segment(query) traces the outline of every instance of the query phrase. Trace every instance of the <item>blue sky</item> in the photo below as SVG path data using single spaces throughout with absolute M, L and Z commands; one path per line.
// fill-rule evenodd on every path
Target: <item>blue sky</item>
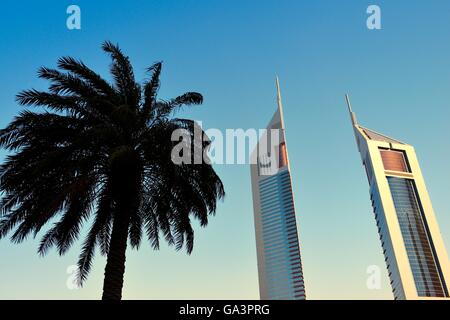
M 202 121 L 205 128 L 264 128 L 276 109 L 275 73 L 280 77 L 304 268 L 307 296 L 312 299 L 392 299 L 369 197 L 367 181 L 355 144 L 343 96 L 348 92 L 361 124 L 415 146 L 446 245 L 450 249 L 450 171 L 449 167 L 450 69 L 450 3 L 445 0 L 421 1 L 365 1 L 359 0 L 337 1 L 238 1 L 234 0 L 148 1 L 17 1 L 5 0 L 1 4 L 0 35 L 2 46 L 0 53 L 0 127 L 5 126 L 20 109 L 13 100 L 17 91 L 33 87 L 44 90 L 46 83 L 37 79 L 36 71 L 41 65 L 54 66 L 58 57 L 68 55 L 80 58 L 92 68 L 108 77 L 108 59 L 100 50 L 101 42 L 108 39 L 119 44 L 132 60 L 137 78 L 144 79 L 146 67 L 159 60 L 164 60 L 160 97 L 168 98 L 190 90 L 201 92 L 205 98 L 205 105 L 187 110 L 181 115 Z M 227 197 L 206 229 L 196 228 L 196 243 L 192 256 L 164 247 L 157 253 L 144 245 L 139 252 L 128 251 L 124 299 L 258 299 L 257 273 L 249 167 L 244 165 L 216 166 L 225 184 Z M 68 290 L 66 269 L 77 261 L 78 244 L 63 258 L 52 252 L 44 259 L 36 256 L 37 240 L 30 240 L 20 245 L 14 245 L 4 238 L 0 243 L 0 298 L 97 299 L 101 296 L 104 259 L 97 256 L 90 278 L 81 290 Z M 366 28 L 366 8 L 371 4 L 380 5 L 382 12 L 382 30 L 371 31 Z M 82 29 L 70 31 L 66 27 L 66 7 L 74 3 L 81 7 Z M 378 264 L 382 270 L 382 289 L 368 291 L 366 267 Z

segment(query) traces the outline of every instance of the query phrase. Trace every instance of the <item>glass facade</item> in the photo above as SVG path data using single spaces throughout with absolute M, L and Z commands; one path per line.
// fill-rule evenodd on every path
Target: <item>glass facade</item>
M 297 230 L 294 205 L 292 192 L 291 179 L 289 171 L 285 169 L 274 175 L 264 178 L 259 181 L 259 188 L 261 208 L 262 234 L 264 257 L 264 262 L 266 281 L 268 300 L 280 300 L 305 299 L 305 294 Z
M 444 291 L 445 286 L 442 282 L 443 279 L 433 246 L 426 221 L 423 215 L 423 211 L 417 193 L 414 181 L 410 179 L 388 176 L 387 178 L 404 242 L 417 291 L 419 297 L 444 297 L 448 294 Z
M 386 217 L 384 211 L 377 184 L 373 183 L 375 184 L 371 184 L 370 191 L 372 205 L 375 216 L 376 223 L 378 230 L 385 260 L 387 267 L 391 285 L 395 299 L 400 300 L 405 299 L 404 291 L 403 288 L 397 263 L 396 262 L 394 251 L 391 238 L 387 224 Z

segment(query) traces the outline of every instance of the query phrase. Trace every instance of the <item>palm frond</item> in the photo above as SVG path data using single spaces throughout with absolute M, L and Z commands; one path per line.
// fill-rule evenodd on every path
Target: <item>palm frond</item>
M 183 106 L 195 105 L 199 105 L 203 103 L 203 97 L 201 94 L 194 92 L 188 92 L 171 100 L 167 101 L 159 101 L 155 103 L 154 109 L 155 117 L 159 119 L 160 118 L 164 118 L 175 112 Z
M 133 69 L 130 62 L 128 57 L 124 55 L 120 48 L 116 45 L 109 41 L 105 41 L 102 46 L 102 49 L 111 56 L 112 60 L 111 68 L 110 69 L 114 79 L 115 85 L 120 93 L 122 94 L 125 99 L 123 103 L 130 106 L 135 106 L 139 102 L 140 98 L 140 89 L 135 81 Z
M 58 68 L 65 70 L 74 74 L 80 77 L 86 81 L 95 88 L 96 91 L 102 94 L 106 95 L 110 97 L 115 97 L 116 93 L 111 85 L 98 74 L 93 71 L 85 65 L 82 61 L 75 59 L 71 57 L 63 57 L 58 60 Z
M 151 120 L 152 116 L 152 112 L 156 102 L 157 96 L 158 91 L 160 86 L 160 77 L 162 66 L 162 61 L 154 64 L 146 70 L 151 74 L 150 80 L 144 83 L 144 103 L 142 109 L 142 116 L 145 121 Z

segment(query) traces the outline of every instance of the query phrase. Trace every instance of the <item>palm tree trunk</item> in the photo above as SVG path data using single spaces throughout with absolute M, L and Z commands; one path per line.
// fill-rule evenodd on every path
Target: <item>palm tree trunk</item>
M 139 205 L 139 201 L 141 186 L 141 182 L 142 168 L 140 164 L 140 157 L 138 153 L 129 146 L 123 146 L 117 148 L 113 153 L 110 160 L 110 171 L 109 182 L 111 185 L 111 194 L 115 202 L 114 216 L 108 255 L 104 276 L 103 294 L 102 300 L 121 300 L 125 269 L 126 251 L 128 238 L 128 234 L 131 216 L 137 212 Z
M 107 258 L 107 263 L 105 269 L 104 278 L 103 293 L 102 300 L 121 300 L 125 267 L 127 242 L 128 238 L 128 232 L 130 220 L 130 209 L 127 210 L 119 210 L 116 215 L 113 222 L 113 227 L 111 235 L 110 246 Z

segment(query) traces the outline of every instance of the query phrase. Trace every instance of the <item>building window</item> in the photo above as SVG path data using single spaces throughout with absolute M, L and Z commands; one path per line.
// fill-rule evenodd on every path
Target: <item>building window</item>
M 440 268 L 439 262 L 436 258 L 431 237 L 429 233 L 426 220 L 417 193 L 415 185 L 413 180 L 409 179 L 394 177 L 387 177 L 403 239 L 409 262 L 413 275 L 418 295 L 421 297 L 444 297 L 447 295 Z
M 385 171 L 386 170 L 402 172 L 410 172 L 407 162 L 406 155 L 401 151 L 390 150 L 384 149 L 380 149 L 381 156 Z
M 285 142 L 282 142 L 279 146 L 279 168 L 281 168 L 287 165 L 288 163 L 287 155 L 286 146 Z

